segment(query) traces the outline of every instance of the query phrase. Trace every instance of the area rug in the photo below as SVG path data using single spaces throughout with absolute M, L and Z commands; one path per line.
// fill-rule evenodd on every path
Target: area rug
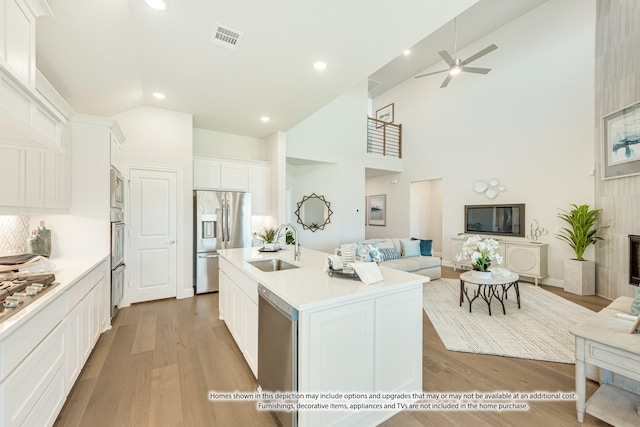
M 501 305 L 496 299 L 491 302 L 492 313 L 490 317 L 486 302 L 480 298 L 473 302 L 471 314 L 466 297 L 463 306 L 459 306 L 459 280 L 447 279 L 440 279 L 424 284 L 423 307 L 439 336 L 447 349 L 453 351 L 494 355 L 566 363 L 574 363 L 574 336 L 568 331 L 572 326 L 584 321 L 596 313 L 540 288 L 528 283 L 520 282 L 521 309 L 518 309 L 514 289 L 509 291 L 508 298 L 505 302 L 506 315 L 503 314 Z M 470 286 L 468 291 L 471 296 L 475 287 Z

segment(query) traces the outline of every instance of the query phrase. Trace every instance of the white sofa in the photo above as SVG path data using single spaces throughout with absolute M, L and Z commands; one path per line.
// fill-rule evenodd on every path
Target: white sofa
M 395 248 L 401 254 L 401 258 L 383 261 L 378 265 L 386 267 L 409 272 L 429 277 L 432 281 L 441 278 L 441 258 L 434 256 L 411 256 L 407 257 L 403 256 L 400 240 L 411 240 L 411 238 L 407 237 L 405 238 L 371 239 L 358 243 L 375 245 L 378 249 L 388 248 Z

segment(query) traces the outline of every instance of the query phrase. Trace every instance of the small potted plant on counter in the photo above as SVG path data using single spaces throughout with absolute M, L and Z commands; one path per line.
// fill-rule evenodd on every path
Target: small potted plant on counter
M 265 228 L 262 233 L 258 233 L 258 237 L 264 241 L 263 248 L 266 251 L 278 251 L 279 247 L 277 240 L 277 229 L 273 228 Z
M 576 257 L 564 261 L 564 290 L 571 293 L 582 295 L 595 295 L 595 262 L 583 259 L 584 253 L 589 246 L 605 239 L 595 234 L 609 226 L 597 226 L 602 213 L 602 209 L 590 209 L 590 205 L 584 204 L 579 206 L 572 203 L 572 209 L 568 212 L 563 210 L 557 216 L 570 225 L 566 228 L 562 228 L 556 237 L 568 243 L 574 252 Z

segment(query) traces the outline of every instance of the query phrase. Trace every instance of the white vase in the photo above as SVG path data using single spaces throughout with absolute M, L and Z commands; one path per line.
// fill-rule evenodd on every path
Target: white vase
M 472 277 L 478 278 L 481 279 L 491 279 L 492 277 L 492 275 L 490 271 L 485 272 L 474 270 L 472 270 Z

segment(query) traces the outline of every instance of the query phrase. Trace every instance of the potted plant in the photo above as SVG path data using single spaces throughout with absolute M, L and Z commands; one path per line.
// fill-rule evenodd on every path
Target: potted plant
M 473 270 L 472 275 L 478 278 L 489 279 L 492 277 L 490 269 L 493 260 L 498 264 L 502 264 L 503 260 L 502 256 L 497 252 L 499 244 L 495 239 L 487 238 L 484 239 L 479 236 L 472 236 L 467 239 L 463 245 L 461 253 L 457 255 L 456 260 L 460 261 L 468 258 L 471 262 Z
M 571 293 L 582 295 L 595 295 L 595 261 L 584 260 L 584 253 L 589 246 L 604 239 L 596 234 L 609 226 L 597 226 L 602 214 L 602 209 L 592 209 L 586 204 L 581 205 L 571 204 L 572 208 L 569 212 L 562 210 L 557 216 L 567 223 L 568 227 L 562 228 L 556 237 L 568 243 L 574 252 L 576 257 L 564 261 L 564 290 Z
M 264 246 L 263 244 L 264 249 L 270 251 L 274 251 L 278 250 L 277 235 L 277 229 L 273 228 L 265 228 L 262 232 L 258 234 L 258 237 L 264 241 Z

